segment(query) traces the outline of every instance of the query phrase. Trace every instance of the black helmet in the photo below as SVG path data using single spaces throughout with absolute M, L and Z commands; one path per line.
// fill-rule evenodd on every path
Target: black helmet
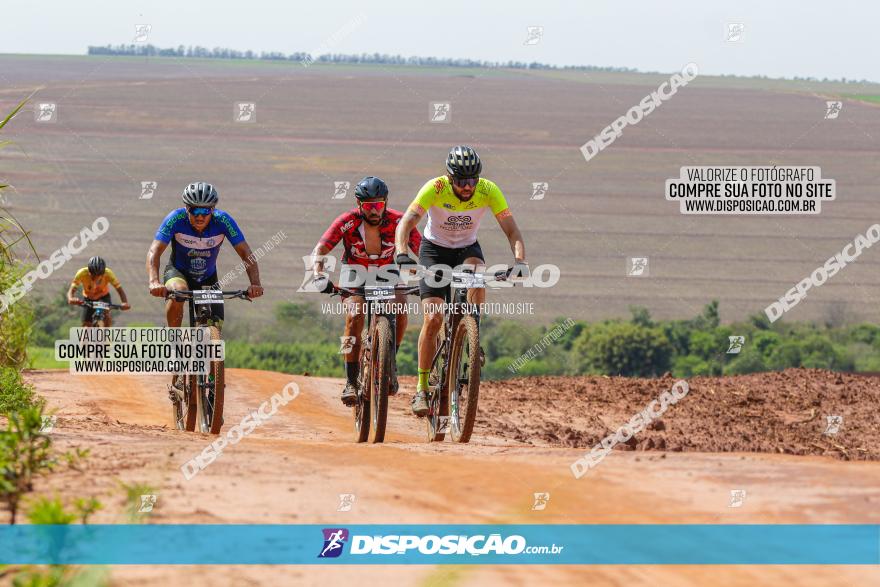
M 448 155 L 446 167 L 449 174 L 456 178 L 462 179 L 475 178 L 479 176 L 482 169 L 482 165 L 479 156 L 470 146 L 460 145 L 452 148 Z
M 367 176 L 358 183 L 355 189 L 355 196 L 357 200 L 373 199 L 378 198 L 387 198 L 389 191 L 386 183 L 379 178 L 371 176 Z
M 187 186 L 183 193 L 182 198 L 184 204 L 188 206 L 199 207 L 201 206 L 210 207 L 216 206 L 218 199 L 218 194 L 215 188 L 211 184 L 204 182 L 194 182 Z
M 103 258 L 95 256 L 89 259 L 88 265 L 88 269 L 91 275 L 100 275 L 104 273 L 106 268 L 106 264 Z

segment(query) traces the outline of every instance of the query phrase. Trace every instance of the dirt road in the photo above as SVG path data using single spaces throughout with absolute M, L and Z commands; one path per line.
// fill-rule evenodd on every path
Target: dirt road
M 302 392 L 276 415 L 188 482 L 179 467 L 203 449 L 210 437 L 170 429 L 170 410 L 163 378 L 127 376 L 73 377 L 62 371 L 32 371 L 26 377 L 56 410 L 57 422 L 52 433 L 59 448 L 83 447 L 92 451 L 81 473 L 69 471 L 54 475 L 37 489 L 42 493 L 57 492 L 65 497 L 96 495 L 106 506 L 92 521 L 99 523 L 124 523 L 124 498 L 119 483 L 147 483 L 159 497 L 149 523 L 309 523 L 334 525 L 378 523 L 880 523 L 880 462 L 846 462 L 833 458 L 782 454 L 616 451 L 578 481 L 568 467 L 585 450 L 550 446 L 537 446 L 490 433 L 493 427 L 479 424 L 470 446 L 423 443 L 423 424 L 407 413 L 412 385 L 403 385 L 400 396 L 392 399 L 388 440 L 383 446 L 353 444 L 350 412 L 339 403 L 340 380 L 231 369 L 228 373 L 226 425 L 231 426 L 293 380 Z M 830 585 L 879 584 L 879 567 L 699 567 L 655 566 L 545 567 L 523 566 L 465 567 L 395 566 L 381 567 L 189 567 L 129 566 L 112 568 L 114 585 L 146 585 L 361 584 L 428 585 L 543 584 L 638 585 L 730 585 L 775 584 Z M 546 510 L 532 511 L 535 492 L 551 492 Z M 356 495 L 352 511 L 338 512 L 339 493 Z M 747 491 L 742 507 L 728 508 L 733 489 Z

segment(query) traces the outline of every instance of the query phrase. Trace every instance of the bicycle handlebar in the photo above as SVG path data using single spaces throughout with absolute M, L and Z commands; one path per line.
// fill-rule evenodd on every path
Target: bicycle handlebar
M 250 297 L 247 294 L 247 290 L 204 290 L 222 294 L 222 298 L 235 298 L 244 299 L 248 301 L 252 301 Z M 194 293 L 192 290 L 168 290 L 165 296 L 166 299 L 173 298 L 178 301 L 183 301 L 192 298 Z
M 338 295 L 342 293 L 346 293 L 350 295 L 359 296 L 363 296 L 365 292 L 338 286 L 330 282 L 333 289 L 333 291 L 328 293 L 332 295 Z M 395 293 L 399 292 L 405 295 L 417 295 L 419 292 L 419 286 L 413 286 L 395 285 L 394 287 Z
M 122 305 L 104 302 L 102 302 L 99 300 L 94 300 L 82 299 L 80 305 L 87 307 L 94 307 L 95 304 L 106 304 L 107 307 L 111 309 L 122 309 Z

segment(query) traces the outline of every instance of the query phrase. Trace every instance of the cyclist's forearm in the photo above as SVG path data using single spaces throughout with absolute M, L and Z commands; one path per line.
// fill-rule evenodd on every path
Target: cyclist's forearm
M 516 261 L 525 261 L 526 259 L 525 246 L 522 237 L 517 230 L 515 235 L 509 237 L 509 240 L 514 257 Z
M 331 250 L 331 248 L 323 244 L 319 244 L 312 250 L 312 265 L 311 269 L 314 276 L 324 272 L 324 256 L 328 254 Z
M 116 288 L 116 289 L 122 303 L 124 304 L 128 303 L 127 296 L 124 290 L 121 286 L 120 286 Z
M 395 254 L 406 254 L 408 250 L 409 239 L 411 231 L 417 226 L 422 216 L 412 209 L 408 209 L 399 223 L 395 235 Z
M 78 285 L 71 285 L 67 293 L 67 299 L 70 300 L 75 299 L 75 296 Z
M 246 266 L 246 271 L 251 285 L 256 286 L 261 286 L 258 264 L 255 261 L 251 264 Z
M 160 241 L 154 241 L 148 252 L 147 261 L 146 265 L 150 283 L 159 282 L 159 268 L 161 255 L 165 248 Z
M 261 286 L 258 264 L 255 256 L 252 252 L 247 242 L 243 241 L 234 247 L 234 248 L 243 262 L 248 277 L 252 286 Z
M 148 264 L 149 282 L 152 283 L 159 282 L 159 260 L 157 256 L 155 259 L 151 259 Z
M 500 226 L 507 237 L 513 254 L 516 261 L 525 261 L 526 257 L 524 241 L 517 224 L 509 210 L 506 210 L 496 216 Z

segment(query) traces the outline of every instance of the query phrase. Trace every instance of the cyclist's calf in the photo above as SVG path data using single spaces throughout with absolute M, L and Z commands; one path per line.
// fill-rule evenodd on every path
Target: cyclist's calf
M 424 317 L 422 331 L 429 335 L 436 335 L 439 331 L 443 322 L 443 314 L 442 310 L 444 303 L 443 299 L 436 297 L 430 297 L 422 300 L 423 313 Z

